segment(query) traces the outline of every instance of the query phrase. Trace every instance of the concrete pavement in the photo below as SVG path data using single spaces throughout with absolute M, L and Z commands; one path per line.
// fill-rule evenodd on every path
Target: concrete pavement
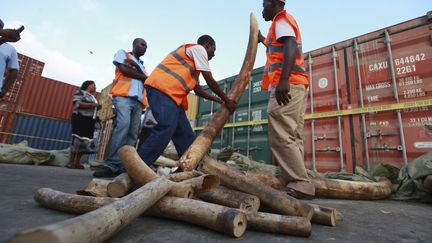
M 274 234 L 258 232 L 248 230 L 242 237 L 238 239 L 191 224 L 164 219 L 141 216 L 112 237 L 108 242 L 223 242 L 336 242 L 432 242 L 432 205 L 410 202 L 400 202 L 387 200 L 377 201 L 362 201 L 315 199 L 313 203 L 336 208 L 344 214 L 344 220 L 338 222 L 337 227 L 328 227 L 314 224 L 311 237 L 305 238 Z M 33 192 L 42 187 L 47 187 L 69 193 L 73 193 L 78 189 L 84 188 L 92 178 L 92 171 L 74 170 L 56 167 L 0 164 L 0 242 L 5 242 L 16 233 L 29 228 L 53 223 L 73 217 L 74 215 L 55 211 L 41 207 L 33 199 Z

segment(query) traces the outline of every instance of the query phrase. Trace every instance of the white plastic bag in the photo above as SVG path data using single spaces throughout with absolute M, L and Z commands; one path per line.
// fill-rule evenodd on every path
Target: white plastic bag
M 154 117 L 150 108 L 151 107 L 147 107 L 144 114 L 143 123 L 143 127 L 150 128 L 152 128 L 158 124 L 158 123 Z

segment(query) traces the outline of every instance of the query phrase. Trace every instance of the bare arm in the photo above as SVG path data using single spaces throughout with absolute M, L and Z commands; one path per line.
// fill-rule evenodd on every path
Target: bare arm
M 235 110 L 236 106 L 236 102 L 229 98 L 228 97 L 221 89 L 217 83 L 214 79 L 211 72 L 207 71 L 203 71 L 201 72 L 203 76 L 211 90 L 215 93 L 224 101 L 225 105 L 230 111 L 232 114 Z
M 214 101 L 220 104 L 224 103 L 223 102 L 222 99 L 216 96 L 210 94 L 204 91 L 202 87 L 199 85 L 197 85 L 194 89 L 195 94 L 203 98 Z
M 114 64 L 117 66 L 122 73 L 131 78 L 137 79 L 143 81 L 143 82 L 147 79 L 147 75 L 146 75 L 139 69 L 137 69 L 141 71 L 138 71 L 126 65 L 121 63 L 115 62 Z
M 262 44 L 266 45 L 265 42 L 265 38 L 262 34 L 260 30 L 258 33 L 258 43 L 262 43 Z
M 10 29 L 0 29 L 0 36 L 2 37 L 1 40 L 5 42 L 16 42 L 20 40 L 20 30 Z
M 275 95 L 277 101 L 279 105 L 284 105 L 288 104 L 291 97 L 289 94 L 290 88 L 287 81 L 289 76 L 290 76 L 294 65 L 297 52 L 297 42 L 295 37 L 285 37 L 278 40 L 284 44 L 283 51 L 283 62 L 281 75 L 278 84 L 276 88 Z
M 18 74 L 18 70 L 14 69 L 9 69 L 7 72 L 4 80 L 4 84 L 0 94 L 0 98 L 2 98 L 9 90 L 17 78 Z
M 86 109 L 98 107 L 96 108 L 100 109 L 101 107 L 102 106 L 96 103 L 90 103 L 84 102 L 80 102 L 79 107 L 79 108 Z

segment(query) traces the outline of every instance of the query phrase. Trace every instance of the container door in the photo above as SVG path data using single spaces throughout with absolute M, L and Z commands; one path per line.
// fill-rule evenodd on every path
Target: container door
M 357 116 L 362 124 L 362 116 L 365 116 L 365 136 L 360 129 L 355 137 L 362 138 L 356 143 L 357 148 L 361 147 L 363 158 L 359 163 L 369 168 L 379 163 L 388 163 L 400 167 L 432 149 L 432 137 L 426 126 L 432 123 L 431 107 L 423 106 L 422 102 L 408 109 L 400 109 L 396 110 L 390 107 L 404 107 L 397 105 L 415 101 L 431 100 L 432 91 L 432 75 L 430 71 L 432 66 L 431 25 L 422 26 L 393 34 L 389 31 L 385 31 L 382 38 L 358 44 L 358 48 L 354 48 L 352 56 L 353 62 L 358 65 L 356 74 L 357 78 L 351 78 L 361 83 L 363 97 L 359 97 L 359 104 L 365 107 L 374 106 L 380 106 L 385 112 L 371 113 Z
M 351 146 L 350 118 L 341 116 L 332 116 L 327 118 L 311 119 L 306 116 L 305 126 L 303 134 L 305 142 L 305 159 L 306 167 L 316 171 L 352 171 L 352 153 Z M 349 103 L 348 95 L 350 90 L 347 81 L 345 73 L 345 55 L 344 50 L 337 50 L 334 48 L 329 48 L 326 53 L 315 56 L 306 56 L 307 61 L 306 65 L 310 80 L 309 95 L 306 114 L 338 111 L 344 109 Z

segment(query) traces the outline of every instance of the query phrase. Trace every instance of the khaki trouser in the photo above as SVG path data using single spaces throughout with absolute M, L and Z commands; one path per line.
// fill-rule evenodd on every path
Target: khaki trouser
M 309 180 L 304 163 L 304 143 L 301 135 L 304 125 L 304 118 L 307 100 L 307 91 L 304 85 L 294 85 L 290 84 L 290 91 L 291 99 L 287 105 L 281 106 L 277 103 L 275 96 L 274 91 L 270 92 L 270 96 L 267 109 L 268 111 L 269 129 L 268 133 L 269 139 L 269 143 L 272 153 L 273 164 L 280 165 L 283 179 L 289 184 L 286 186 L 306 194 L 311 195 L 315 194 L 314 186 Z

